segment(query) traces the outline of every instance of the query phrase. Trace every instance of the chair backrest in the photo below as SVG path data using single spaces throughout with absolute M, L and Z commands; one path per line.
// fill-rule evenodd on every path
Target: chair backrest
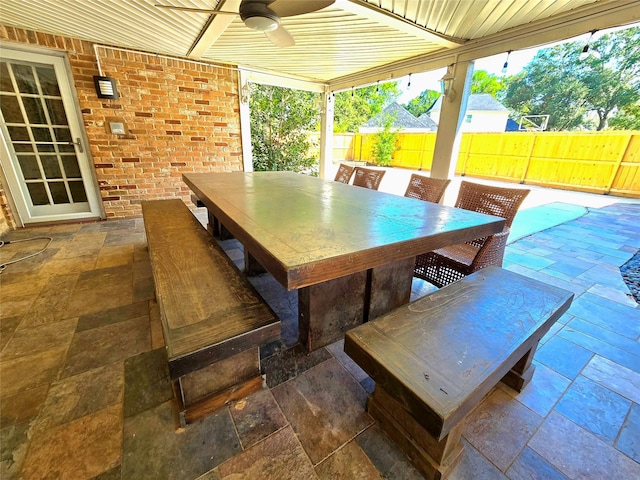
M 478 212 L 498 216 L 506 219 L 506 228 L 510 228 L 518 209 L 530 190 L 526 189 L 497 187 L 462 181 L 455 206 L 461 208 Z
M 355 171 L 355 175 L 353 185 L 356 186 L 377 190 L 383 177 L 386 172 L 385 170 L 376 170 L 359 167 L 356 167 Z
M 423 176 L 416 174 L 412 174 L 406 191 L 404 195 L 406 197 L 414 198 L 430 202 L 439 203 L 450 181 L 449 179 L 441 179 Z
M 356 168 L 345 164 L 340 164 L 336 175 L 334 181 L 343 183 L 348 184 Z

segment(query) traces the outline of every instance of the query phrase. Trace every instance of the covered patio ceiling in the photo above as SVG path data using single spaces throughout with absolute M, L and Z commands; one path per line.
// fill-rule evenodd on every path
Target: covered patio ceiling
M 283 48 L 273 45 L 262 32 L 249 29 L 237 15 L 223 15 L 158 7 L 157 5 L 238 12 L 240 0 L 1 0 L 0 5 L 0 22 L 5 25 L 79 38 L 99 44 L 211 62 L 235 65 L 258 74 L 274 75 L 287 83 L 287 79 L 314 86 L 318 90 L 339 90 L 386 80 L 490 55 L 550 43 L 594 30 L 640 22 L 640 3 L 636 0 L 338 0 L 331 5 L 315 12 L 282 18 L 282 24 L 294 38 L 295 46 Z

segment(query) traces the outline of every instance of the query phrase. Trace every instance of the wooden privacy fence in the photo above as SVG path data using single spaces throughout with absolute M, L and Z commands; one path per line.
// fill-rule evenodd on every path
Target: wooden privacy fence
M 516 132 L 494 133 L 463 133 L 455 174 L 566 189 L 640 198 L 640 131 L 602 132 Z M 436 133 L 400 133 L 398 137 L 399 150 L 395 152 L 392 166 L 413 169 L 431 170 Z M 333 161 L 338 162 L 343 160 L 372 161 L 371 151 L 375 141 L 375 134 L 334 134 Z

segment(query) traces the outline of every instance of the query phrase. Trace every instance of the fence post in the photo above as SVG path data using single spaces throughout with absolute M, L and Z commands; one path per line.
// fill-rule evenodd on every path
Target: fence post
M 621 154 L 617 160 L 615 165 L 613 169 L 612 168 L 612 173 L 603 193 L 606 195 L 610 194 L 611 189 L 623 161 L 629 151 L 631 143 L 632 134 L 627 134 L 627 141 L 626 146 L 624 150 L 621 149 Z
M 533 136 L 533 142 L 532 142 L 528 153 L 525 167 L 523 171 L 522 178 L 521 176 L 519 184 L 524 184 L 527 176 L 531 160 L 532 155 L 539 135 L 541 135 L 538 133 L 534 133 Z

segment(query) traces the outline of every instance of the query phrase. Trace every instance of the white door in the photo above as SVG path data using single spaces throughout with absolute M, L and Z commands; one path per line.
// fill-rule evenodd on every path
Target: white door
M 64 58 L 3 48 L 0 52 L 0 132 L 2 139 L 0 150 L 0 158 L 13 202 L 20 220 L 24 224 L 101 217 L 102 213 L 100 197 L 85 143 L 85 134 Z

